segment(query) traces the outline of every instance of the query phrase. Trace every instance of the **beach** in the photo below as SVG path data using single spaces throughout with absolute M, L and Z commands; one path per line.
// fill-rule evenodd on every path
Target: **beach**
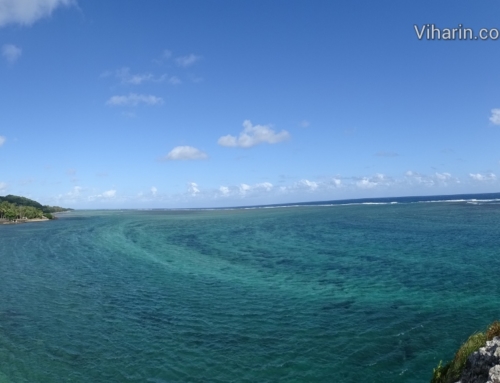
M 20 219 L 12 221 L 11 221 L 4 219 L 0 219 L 0 224 L 6 224 L 8 225 L 13 224 L 17 224 L 35 222 L 42 222 L 49 221 L 50 219 L 43 217 L 45 218 L 26 219 Z

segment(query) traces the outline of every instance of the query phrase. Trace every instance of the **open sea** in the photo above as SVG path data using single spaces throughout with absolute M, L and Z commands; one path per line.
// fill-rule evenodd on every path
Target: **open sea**
M 254 208 L 171 210 L 76 211 L 62 214 L 56 221 L 0 226 L 0 383 L 71 383 L 272 382 L 368 382 L 373 383 L 428 382 L 439 360 L 448 361 L 466 338 L 500 317 L 500 193 L 481 195 L 394 198 L 326 202 Z

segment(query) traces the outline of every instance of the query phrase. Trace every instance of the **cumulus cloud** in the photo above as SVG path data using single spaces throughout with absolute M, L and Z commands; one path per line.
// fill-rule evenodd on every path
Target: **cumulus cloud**
M 13 63 L 17 61 L 18 60 L 22 53 L 22 49 L 12 44 L 6 44 L 2 46 L 2 55 L 9 63 Z M 1 4 L 0 2 L 0 6 L 1 8 Z
M 114 106 L 136 106 L 140 104 L 155 105 L 159 105 L 163 103 L 163 99 L 161 97 L 157 97 L 152 95 L 147 95 L 132 93 L 128 94 L 130 95 L 124 96 L 112 96 L 106 103 L 107 105 Z
M 451 174 L 446 172 L 444 173 L 440 173 L 436 172 L 435 175 L 438 180 L 442 181 L 446 181 L 451 179 L 452 178 Z
M 476 181 L 482 181 L 480 182 L 488 181 L 492 181 L 496 180 L 496 176 L 494 173 L 482 174 L 478 174 L 480 173 L 474 174 L 470 173 L 469 176 L 472 179 Z
M 177 146 L 169 152 L 165 158 L 167 160 L 200 160 L 207 159 L 208 155 L 202 151 L 198 149 L 191 146 Z
M 154 196 L 156 196 L 158 190 L 157 188 L 153 186 L 150 190 L 151 190 L 151 194 Z
M 377 183 L 369 180 L 368 178 L 364 177 L 364 178 L 356 182 L 356 185 L 360 188 L 367 189 L 372 188 L 377 186 Z
M 257 125 L 253 126 L 250 120 L 245 120 L 243 123 L 244 130 L 240 133 L 239 137 L 228 135 L 220 137 L 218 141 L 218 145 L 229 147 L 241 147 L 248 148 L 262 143 L 275 144 L 286 140 L 290 138 L 290 135 L 287 131 L 283 130 L 277 134 L 269 125 Z
M 434 186 L 445 186 L 449 184 L 459 184 L 460 180 L 447 172 L 440 173 L 436 172 L 432 175 L 425 175 L 417 172 L 411 171 L 407 171 L 405 174 L 405 182 L 411 184 L 421 185 L 429 187 Z
M 262 182 L 264 183 L 259 183 L 255 185 L 255 188 L 260 189 L 262 189 L 268 191 L 272 190 L 273 186 L 273 184 L 268 182 Z
M 90 195 L 87 198 L 88 201 L 95 201 L 111 200 L 115 198 L 117 193 L 118 192 L 114 189 L 111 189 L 100 194 Z
M 5 143 L 6 139 L 4 136 L 0 136 L 0 146 L 1 146 Z
M 427 186 L 431 186 L 434 185 L 435 181 L 430 177 L 413 171 L 407 171 L 405 174 L 406 178 L 409 183 L 414 183 L 423 185 Z
M 3 191 L 7 189 L 7 184 L 4 182 L 0 182 L 0 191 Z
M 331 184 L 336 187 L 340 187 L 342 184 L 342 180 L 338 178 L 334 178 L 331 180 Z
M 307 188 L 312 191 L 316 190 L 318 187 L 318 183 L 313 181 L 310 181 L 306 179 L 299 181 L 299 185 L 303 186 Z
M 178 57 L 175 60 L 176 64 L 181 67 L 187 67 L 192 65 L 201 59 L 201 57 L 193 54 L 190 54 L 190 55 Z
M 241 195 L 245 195 L 251 188 L 248 184 L 245 184 L 243 183 L 239 185 L 239 190 Z
M 220 186 L 216 192 L 216 196 L 222 197 L 235 196 L 244 197 L 253 196 L 257 196 L 266 194 L 274 189 L 274 185 L 269 182 L 264 182 L 260 183 L 257 183 L 253 185 L 242 183 L 236 186 L 229 186 L 231 187 L 224 186 Z
M 500 109 L 498 108 L 491 110 L 491 115 L 489 119 L 494 125 L 500 125 Z
M 344 185 L 342 180 L 337 177 L 332 178 L 323 180 L 313 181 L 306 179 L 302 179 L 290 185 L 283 185 L 272 189 L 281 194 L 305 193 L 303 192 L 311 193 L 328 193 L 335 189 L 350 186 L 348 185 Z
M 55 9 L 61 6 L 67 6 L 76 4 L 76 0 L 0 0 L 0 27 L 8 24 L 15 23 L 23 25 L 30 25 L 39 19 L 50 16 Z
M 107 198 L 112 198 L 116 196 L 116 190 L 110 190 L 106 191 L 102 193 L 102 197 Z
M 363 189 L 370 189 L 379 186 L 384 185 L 388 185 L 392 183 L 391 179 L 385 175 L 380 173 L 378 173 L 371 177 L 364 177 L 357 181 L 356 184 L 357 187 Z
M 188 193 L 192 195 L 193 196 L 195 196 L 200 193 L 199 187 L 198 187 L 197 183 L 193 182 L 192 182 L 188 184 Z

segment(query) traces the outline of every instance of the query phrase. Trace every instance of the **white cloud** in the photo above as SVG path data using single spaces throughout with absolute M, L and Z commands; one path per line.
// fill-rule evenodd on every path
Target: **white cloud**
M 4 44 L 2 48 L 2 55 L 9 63 L 13 63 L 17 61 L 21 55 L 22 53 L 22 49 L 12 44 Z
M 0 136 L 0 146 L 1 146 L 5 143 L 6 139 L 4 136 Z
M 343 184 L 342 183 L 341 179 L 335 178 L 332 179 L 332 183 L 335 187 L 339 187 Z
M 151 194 L 154 196 L 156 196 L 158 190 L 157 188 L 153 186 L 150 190 L 151 190 Z
M 391 184 L 392 180 L 383 174 L 379 173 L 378 173 L 371 177 L 364 177 L 355 183 L 358 188 L 366 189 L 370 189 L 379 186 L 384 185 L 386 186 Z
M 197 183 L 193 182 L 192 182 L 188 184 L 188 193 L 189 193 L 193 196 L 195 196 L 200 193 L 199 187 L 198 187 Z
M 244 195 L 252 188 L 247 184 L 242 183 L 241 185 L 240 183 L 239 190 L 241 195 Z
M 114 106 L 136 106 L 141 103 L 149 105 L 159 105 L 163 103 L 163 99 L 161 97 L 157 97 L 152 95 L 145 95 L 139 94 L 131 93 L 127 96 L 112 96 L 106 103 L 107 105 Z
M 87 201 L 110 200 L 115 199 L 117 191 L 113 189 L 111 189 L 100 194 L 90 195 L 87 197 Z
M 438 180 L 442 181 L 446 181 L 451 179 L 452 177 L 450 173 L 440 173 L 436 172 L 435 175 Z
M 266 194 L 274 189 L 274 185 L 269 182 L 265 182 L 252 185 L 242 183 L 236 186 L 226 187 L 228 186 L 220 186 L 216 192 L 216 196 L 226 197 L 231 196 L 237 196 L 244 197 L 253 196 L 253 197 Z
M 167 160 L 200 160 L 208 158 L 208 155 L 202 151 L 196 148 L 189 146 L 177 146 L 169 152 L 165 158 Z
M 76 4 L 76 1 L 72 0 L 0 0 L 0 27 L 12 23 L 17 23 L 23 25 L 30 25 L 40 18 L 50 16 L 55 9 L 60 6 L 67 6 Z
M 304 186 L 310 190 L 313 191 L 317 189 L 318 187 L 318 183 L 313 181 L 310 181 L 306 179 L 299 181 L 299 185 Z
M 106 191 L 102 193 L 102 197 L 107 198 L 114 198 L 116 195 L 116 190 L 110 190 Z
M 302 120 L 300 123 L 300 126 L 304 128 L 306 128 L 310 126 L 310 122 L 306 120 Z
M 253 126 L 250 120 L 245 120 L 243 123 L 244 130 L 240 133 L 239 137 L 228 135 L 220 137 L 218 141 L 218 145 L 229 147 L 241 147 L 248 148 L 263 143 L 275 144 L 291 138 L 288 132 L 283 130 L 277 134 L 269 125 L 257 125 Z
M 377 186 L 377 183 L 369 180 L 369 179 L 365 177 L 366 178 L 361 179 L 360 181 L 356 182 L 356 185 L 360 188 L 367 189 L 372 188 Z
M 489 119 L 494 125 L 500 125 L 500 109 L 496 108 L 491 110 L 491 115 Z
M 190 54 L 190 55 L 178 57 L 175 60 L 176 64 L 181 67 L 187 67 L 192 65 L 201 59 L 201 57 L 193 54 Z
M 262 182 L 264 183 L 259 183 L 255 185 L 255 188 L 259 189 L 263 189 L 267 191 L 268 191 L 272 190 L 273 186 L 273 184 L 268 182 Z
M 470 178 L 471 178 L 476 181 L 482 181 L 480 182 L 488 181 L 492 181 L 496 180 L 496 176 L 494 173 L 484 174 L 485 175 L 481 174 L 477 173 L 478 174 L 471 174 L 473 173 L 469 174 Z
M 279 194 L 302 193 L 306 192 L 309 193 L 330 193 L 334 190 L 351 186 L 356 184 L 343 184 L 342 180 L 336 177 L 333 178 L 324 180 L 312 181 L 307 179 L 303 179 L 294 183 L 290 185 L 284 185 L 273 189 Z
M 421 185 L 429 187 L 434 186 L 446 186 L 450 184 L 459 184 L 460 180 L 457 178 L 452 176 L 450 173 L 446 172 L 441 173 L 435 172 L 434 175 L 427 175 L 421 174 L 417 172 L 411 171 L 407 171 L 405 174 L 405 180 L 401 181 L 405 183 Z
M 417 172 L 411 171 L 407 171 L 405 174 L 406 178 L 409 183 L 414 183 L 423 185 L 430 186 L 434 185 L 435 181 L 430 177 L 425 175 L 423 175 Z
M 7 189 L 7 184 L 3 182 L 0 182 L 0 191 L 3 191 Z

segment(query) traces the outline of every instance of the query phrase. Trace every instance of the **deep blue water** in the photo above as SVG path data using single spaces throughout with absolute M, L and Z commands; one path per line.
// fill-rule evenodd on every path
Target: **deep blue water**
M 0 382 L 155 382 L 427 382 L 440 359 L 449 360 L 460 344 L 475 331 L 500 318 L 500 287 L 497 276 L 500 265 L 500 194 L 486 195 L 377 200 L 316 203 L 290 207 L 210 210 L 121 211 L 80 211 L 62 214 L 57 221 L 0 226 Z

